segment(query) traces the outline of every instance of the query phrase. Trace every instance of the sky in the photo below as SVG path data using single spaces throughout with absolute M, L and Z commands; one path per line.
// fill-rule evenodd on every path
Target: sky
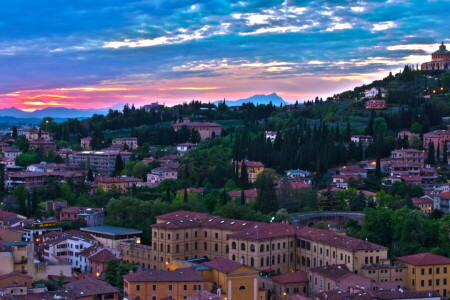
M 224 99 L 234 100 L 258 94 L 276 93 L 288 101 L 305 100 L 319 96 L 326 97 L 387 76 L 390 71 L 397 72 L 406 64 L 418 64 L 430 60 L 430 55 L 442 41 L 450 43 L 450 0 L 377 0 L 371 1 L 329 0 L 228 0 L 79 0 L 75 1 L 53 0 L 13 0 L 0 2 L 0 108 L 15 107 L 28 111 L 49 107 L 62 106 L 72 108 L 101 108 L 123 103 L 133 103 L 138 106 L 154 102 L 170 105 L 194 99 L 206 102 Z

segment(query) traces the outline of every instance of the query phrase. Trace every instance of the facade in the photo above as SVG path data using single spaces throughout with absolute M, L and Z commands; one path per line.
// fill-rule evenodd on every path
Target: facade
M 137 138 L 129 137 L 125 138 L 116 138 L 112 140 L 112 145 L 118 145 L 124 147 L 126 144 L 128 148 L 130 150 L 136 150 L 138 147 L 138 142 Z
M 237 190 L 228 192 L 228 194 L 230 197 L 232 202 L 234 202 L 238 203 L 238 201 L 237 200 L 241 201 L 242 194 L 244 194 L 244 198 L 245 203 L 251 203 L 255 202 L 258 196 L 258 191 L 255 187 L 254 189 L 248 189 L 243 191 L 241 190 Z
M 365 109 L 383 109 L 387 108 L 387 102 L 384 100 L 369 100 L 365 102 Z
M 73 207 L 65 207 L 67 208 L 62 208 L 58 215 L 58 218 L 60 222 L 68 221 L 81 220 L 85 222 L 87 226 L 100 226 L 104 224 L 104 208 L 95 208 Z
M 36 139 L 38 140 L 31 140 L 29 143 L 29 148 L 34 150 L 39 149 L 41 149 L 45 151 L 52 151 L 56 150 L 56 143 L 52 141 L 48 140 L 40 139 Z
M 246 166 L 248 175 L 248 179 L 250 183 L 254 183 L 255 182 L 258 175 L 264 171 L 265 167 L 263 163 L 261 162 L 245 160 L 246 161 L 242 161 L 238 162 L 237 166 L 238 170 L 238 176 L 241 176 L 240 171 L 241 173 L 241 169 L 243 162 Z
M 303 170 L 288 170 L 284 172 L 289 179 L 300 179 L 309 178 L 311 177 L 311 173 L 309 171 Z
M 406 165 L 411 164 L 416 165 L 420 167 L 424 165 L 425 152 L 415 149 L 398 149 L 400 150 L 395 150 L 391 152 L 391 163 L 394 165 Z
M 88 233 L 93 236 L 97 243 L 103 246 L 108 247 L 114 249 L 120 249 L 119 245 L 121 242 L 125 242 L 127 241 L 140 243 L 140 236 L 142 235 L 142 231 L 138 230 L 119 227 L 111 226 L 96 226 L 92 227 L 87 227 L 81 228 L 81 231 Z
M 81 138 L 80 140 L 80 144 L 81 148 L 86 149 L 91 149 L 91 145 L 92 139 L 91 137 L 84 137 L 86 138 Z
M 370 89 L 365 91 L 365 98 L 376 98 L 379 94 L 383 98 L 387 97 L 388 92 L 385 88 L 379 87 L 373 87 Z
M 19 131 L 18 134 L 21 135 L 25 135 L 25 136 L 28 141 L 37 140 L 43 140 L 50 141 L 53 139 L 53 135 L 51 133 L 37 129 L 25 129 L 27 130 Z
M 129 242 L 120 242 L 119 246 L 122 256 L 122 260 L 127 262 L 127 263 L 139 265 L 143 268 L 151 269 L 154 266 L 150 263 L 153 263 L 153 258 L 154 252 L 152 251 L 152 247 L 147 245 L 143 245 L 139 243 Z
M 177 179 L 178 177 L 178 173 L 176 169 L 171 168 L 164 166 L 163 167 L 159 167 L 151 170 L 151 173 L 147 174 L 147 183 L 151 186 L 156 186 L 162 181 L 166 179 Z
M 436 131 L 425 133 L 423 136 L 423 148 L 427 150 L 428 151 L 430 143 L 433 143 L 435 151 L 437 151 L 438 146 L 440 150 L 440 153 L 443 153 L 444 148 L 444 144 L 450 142 L 450 130 L 436 130 Z
M 407 278 L 406 287 L 410 290 L 418 291 L 431 290 L 437 290 L 441 296 L 448 297 L 450 289 L 450 258 L 445 257 L 430 253 L 421 253 L 419 254 L 412 255 L 395 258 L 397 261 L 407 266 Z
M 6 184 L 7 187 L 14 187 L 18 185 L 22 184 L 28 189 L 45 185 L 49 182 L 66 182 L 70 178 L 74 180 L 80 179 L 83 177 L 81 171 L 66 171 L 44 172 L 40 172 L 24 171 L 22 172 L 11 172 L 7 173 L 7 177 Z
M 113 190 L 117 190 L 123 193 L 129 193 L 133 187 L 134 186 L 140 182 L 142 182 L 142 180 L 137 178 L 131 177 L 104 177 L 100 178 L 96 178 L 95 181 L 96 181 L 98 190 L 102 190 L 106 192 Z
M 116 255 L 111 251 L 108 249 L 103 249 L 93 254 L 88 257 L 89 263 L 89 268 L 91 273 L 98 277 L 102 275 L 106 269 L 107 265 L 108 262 L 112 260 L 119 260 L 118 255 Z
M 434 204 L 433 198 L 428 196 L 422 196 L 424 197 L 416 198 L 412 198 L 413 204 L 414 206 L 419 207 L 421 211 L 428 215 L 432 213 Z
M 5 157 L 12 161 L 15 161 L 17 158 L 21 153 L 22 152 L 18 149 L 14 147 L 5 147 L 2 152 L 4 153 L 4 157 Z
M 351 142 L 358 143 L 368 144 L 372 142 L 373 142 L 373 137 L 369 135 L 352 135 L 351 138 Z
M 380 260 L 381 263 L 364 266 L 361 273 L 366 278 L 370 279 L 373 290 L 378 289 L 388 290 L 395 289 L 400 289 L 405 287 L 407 280 L 407 273 L 406 266 L 402 264 L 398 263 L 392 263 L 390 260 L 386 259 L 384 260 Z
M 352 286 L 359 286 L 365 289 L 372 289 L 371 280 L 363 276 L 354 273 L 349 270 L 346 265 L 342 264 L 337 265 L 328 265 L 317 267 L 308 268 L 307 272 L 310 285 L 309 284 L 311 294 L 338 289 L 348 289 Z
M 186 142 L 188 143 L 181 143 L 177 145 L 177 151 L 181 152 L 183 153 L 196 148 L 197 144 L 190 143 Z
M 306 296 L 309 294 L 308 289 L 308 282 L 309 284 L 307 273 L 303 272 L 295 272 L 293 273 L 288 273 L 276 276 L 271 277 L 273 284 L 273 294 L 274 300 L 283 299 L 293 294 L 296 295 Z
M 117 151 L 113 152 L 95 151 L 83 151 L 81 152 L 74 152 L 68 155 L 68 161 L 70 165 L 78 166 L 82 169 L 92 169 L 93 171 L 101 176 L 110 176 L 115 169 L 115 165 L 116 157 L 120 154 L 125 165 L 129 161 L 131 157 L 131 153 L 127 152 L 121 152 Z
M 85 276 L 69 283 L 63 286 L 65 289 L 74 293 L 75 299 L 84 300 L 107 300 L 105 299 L 114 300 L 118 300 L 119 298 L 120 291 L 114 287 L 110 285 L 105 281 L 98 278 L 94 278 L 91 276 Z
M 184 268 L 172 271 L 159 271 L 155 270 L 143 271 L 125 275 L 124 278 L 124 294 L 127 299 L 132 299 L 153 300 L 166 298 L 168 299 L 181 300 L 193 295 L 197 294 L 201 291 L 210 291 L 212 288 L 212 283 L 205 280 L 199 271 L 194 270 L 190 268 Z
M 433 197 L 434 203 L 433 205 L 435 209 L 438 209 L 445 213 L 449 213 L 450 211 L 450 192 L 445 192 L 437 194 Z
M 191 130 L 193 129 L 198 131 L 200 135 L 201 139 L 205 139 L 214 137 L 215 136 L 220 136 L 221 134 L 221 125 L 217 123 L 207 122 L 190 122 L 190 120 L 186 119 L 178 123 L 172 124 L 172 126 L 176 132 L 177 131 L 181 129 L 185 126 L 189 129 Z
M 273 142 L 273 140 L 274 142 L 278 133 L 277 131 L 265 131 L 265 136 L 266 140 L 268 139 Z
M 421 67 L 422 70 L 446 70 L 450 69 L 450 51 L 447 50 L 445 44 L 444 46 L 444 42 L 442 42 L 442 44 L 438 47 L 440 48 L 436 52 L 432 53 L 432 60 L 431 62 L 427 62 L 422 64 Z
M 0 164 L 2 164 L 6 167 L 10 167 L 15 166 L 15 161 L 13 160 L 8 159 L 10 158 L 4 157 L 0 157 Z

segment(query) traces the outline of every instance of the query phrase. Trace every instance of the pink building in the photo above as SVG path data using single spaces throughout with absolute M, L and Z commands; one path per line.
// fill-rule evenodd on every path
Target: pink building
M 445 143 L 450 142 L 450 130 L 436 130 L 438 131 L 429 132 L 424 134 L 423 137 L 423 148 L 427 150 L 428 151 L 429 146 L 430 142 L 434 144 L 435 152 L 439 146 L 440 150 L 441 155 L 445 144 Z
M 162 181 L 166 179 L 177 179 L 178 175 L 178 174 L 177 170 L 167 167 L 161 167 L 153 169 L 152 169 L 150 174 L 147 174 L 147 182 L 149 186 L 156 186 Z
M 424 160 L 425 152 L 415 149 L 398 149 L 400 150 L 395 150 L 391 152 L 391 163 L 395 165 L 396 164 L 419 164 L 421 167 L 424 163 Z
M 384 100 L 370 100 L 365 102 L 365 108 L 368 109 L 383 109 L 387 108 L 387 102 Z
M 194 129 L 198 131 L 200 135 L 201 139 L 212 138 L 214 134 L 214 136 L 220 136 L 221 134 L 221 125 L 217 123 L 207 122 L 192 122 L 188 120 L 190 119 L 185 119 L 181 122 L 178 122 L 172 125 L 175 131 L 176 131 L 180 130 L 183 126 L 187 126 L 190 130 Z

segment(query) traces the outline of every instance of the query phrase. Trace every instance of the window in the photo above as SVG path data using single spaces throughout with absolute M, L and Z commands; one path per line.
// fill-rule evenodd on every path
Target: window
M 280 243 L 279 244 L 278 242 L 277 247 L 279 251 L 281 247 L 280 248 Z
M 253 244 L 250 245 L 250 250 L 251 252 L 255 252 L 255 245 Z
M 185 234 L 185 238 L 187 239 L 189 237 L 189 233 L 187 231 Z
M 207 242 L 204 242 L 204 248 L 206 251 L 208 247 L 207 246 Z
M 440 284 L 440 279 L 436 279 L 436 286 L 439 286 Z
M 206 238 L 208 235 L 208 234 L 205 230 L 204 235 Z
M 140 285 L 136 285 L 136 291 L 140 291 Z
M 436 274 L 440 274 L 440 267 L 437 267 L 436 270 Z
M 254 267 L 254 259 L 255 258 L 251 257 L 250 265 L 253 267 Z
M 434 280 L 430 279 L 428 281 L 428 286 L 433 286 L 433 281 Z
M 447 267 L 443 267 L 443 273 L 446 274 L 447 274 Z
M 245 243 L 241 243 L 241 250 L 246 250 L 246 246 Z
M 179 244 L 177 244 L 176 247 L 176 253 L 179 253 Z
M 184 291 L 187 291 L 188 290 L 188 286 L 186 285 L 184 285 L 183 288 Z
M 152 290 L 155 291 L 156 291 L 157 287 L 156 285 L 152 285 Z
M 168 290 L 171 291 L 173 290 L 173 286 L 172 285 L 168 285 Z
M 185 245 L 185 250 L 188 251 L 189 251 L 189 245 L 187 242 Z
M 215 233 L 215 238 L 218 239 L 219 238 L 218 233 Z
M 431 268 L 429 268 L 429 272 L 428 272 L 430 275 L 433 274 L 433 269 Z
M 423 268 L 421 268 L 421 275 L 425 275 L 425 269 Z
M 198 249 L 198 245 L 197 240 L 194 244 L 194 249 L 197 250 Z
M 194 285 L 194 291 L 200 291 L 201 290 L 201 286 L 199 285 Z
M 264 245 L 260 245 L 260 252 L 264 252 Z
M 421 280 L 421 287 L 424 287 L 425 285 L 425 284 L 424 280 Z
M 239 290 L 246 290 L 246 287 L 245 286 L 241 286 L 240 285 Z
M 236 242 L 232 242 L 232 249 L 236 249 Z
M 218 252 L 218 244 L 216 242 L 215 247 L 215 251 Z
M 176 237 L 177 241 L 179 238 L 179 234 L 177 232 Z
M 197 237 L 197 231 L 195 231 L 194 234 L 195 237 Z

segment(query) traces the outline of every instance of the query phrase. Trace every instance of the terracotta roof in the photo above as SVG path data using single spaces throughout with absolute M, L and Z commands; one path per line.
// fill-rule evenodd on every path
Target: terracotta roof
M 227 274 L 244 265 L 224 257 L 219 256 L 212 260 L 208 262 L 201 264 L 201 266 L 206 266 L 219 271 L 223 273 Z
M 417 266 L 437 265 L 442 264 L 450 264 L 450 258 L 430 253 L 418 253 L 420 254 L 416 254 L 407 256 L 397 257 L 396 260 L 409 264 Z
M 102 280 L 89 277 L 84 278 L 64 285 L 65 288 L 74 292 L 77 298 L 103 294 L 115 294 L 119 293 L 119 290 Z
M 203 189 L 199 188 L 187 188 L 186 190 L 188 194 L 189 193 L 203 193 L 204 191 Z M 182 189 L 177 191 L 176 190 L 175 194 L 184 194 L 185 190 L 186 189 Z
M 210 217 L 210 215 L 206 213 L 193 212 L 189 211 L 175 211 L 169 213 L 157 216 L 156 219 L 169 220 L 178 220 L 182 219 L 186 220 L 200 218 L 205 218 L 203 219 Z
M 14 276 L 25 277 L 23 278 L 33 279 L 33 277 L 29 275 L 24 274 L 16 272 L 12 272 L 12 273 L 5 274 L 0 276 L 0 280 L 1 280 Z
M 230 238 L 234 238 L 256 240 L 261 240 L 265 239 L 282 237 L 287 236 L 296 236 L 296 227 L 292 225 L 279 223 L 261 223 L 253 226 L 249 226 L 247 229 L 243 229 L 235 233 L 229 235 Z
M 329 245 L 353 251 L 362 250 L 387 250 L 387 248 L 383 246 L 379 245 L 363 240 L 338 234 L 332 231 L 308 227 L 299 227 L 297 230 L 297 236 L 317 241 L 323 242 Z
M 252 197 L 256 198 L 258 195 L 258 191 L 255 187 L 254 189 L 250 189 L 244 190 L 244 196 L 247 197 Z M 236 190 L 234 191 L 227 192 L 230 197 L 240 197 L 242 194 L 242 190 Z
M 328 265 L 324 266 L 314 267 L 308 269 L 309 272 L 312 272 L 333 280 L 339 280 L 353 274 L 344 263 L 339 265 Z
M 190 268 L 184 268 L 173 271 L 164 271 L 156 270 L 142 271 L 130 274 L 124 275 L 123 277 L 125 281 L 132 282 L 204 282 L 205 280 L 201 274 L 197 271 Z
M 111 260 L 118 260 L 118 259 L 111 251 L 107 249 L 104 249 L 89 257 L 89 260 L 96 261 L 96 262 L 105 263 Z
M 95 245 L 91 245 L 93 246 L 86 248 L 82 251 L 79 253 L 79 257 L 80 256 L 88 257 L 98 251 L 99 247 L 100 246 Z
M 412 198 L 413 203 L 414 205 L 423 204 L 432 204 L 434 203 L 433 200 L 430 199 L 426 197 L 423 197 L 419 198 Z
M 264 164 L 262 162 L 254 161 L 245 160 L 245 165 L 248 167 L 264 167 Z M 238 164 L 238 166 L 241 166 L 242 165 L 242 161 L 239 161 Z
M 307 273 L 305 272 L 296 272 L 294 273 L 288 273 L 272 277 L 271 278 L 272 280 L 282 284 L 292 283 L 303 282 L 308 282 Z
M 211 127 L 221 127 L 221 125 L 217 123 L 209 122 L 181 122 L 177 123 L 171 125 L 173 126 L 179 126 L 198 127 L 202 127 L 206 126 Z
M 422 153 L 422 151 L 415 149 L 399 149 L 391 151 L 391 153 L 396 152 L 412 153 Z
M 389 300 L 400 299 L 416 299 L 421 298 L 440 297 L 438 290 L 418 291 L 404 290 L 400 291 L 398 290 L 394 291 L 384 290 L 379 290 L 377 291 L 371 291 L 371 292 L 376 298 L 381 299 Z
M 0 210 L 0 220 L 3 220 L 7 218 L 15 216 L 16 214 L 11 212 L 3 211 Z
M 450 198 L 450 190 L 449 192 L 445 192 L 434 195 L 437 197 Z
M 142 180 L 138 178 L 130 177 L 105 177 L 101 178 L 96 178 L 95 181 L 101 183 L 115 183 L 132 182 L 142 182 Z
M 218 296 L 207 291 L 203 291 L 199 293 L 185 298 L 185 300 L 224 300 L 224 298 Z

